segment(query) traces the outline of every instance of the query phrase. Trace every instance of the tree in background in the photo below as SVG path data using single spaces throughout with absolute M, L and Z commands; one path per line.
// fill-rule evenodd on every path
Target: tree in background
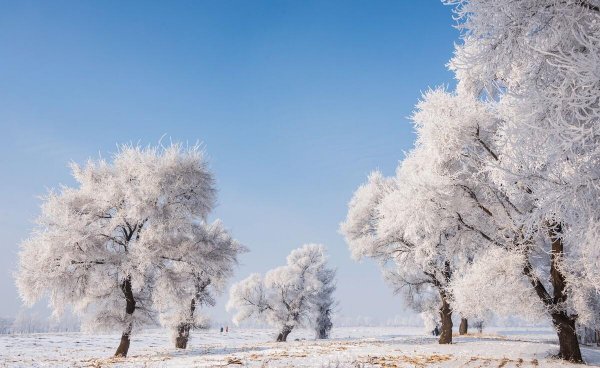
M 333 325 L 332 318 L 335 307 L 337 303 L 333 296 L 333 294 L 336 288 L 335 281 L 335 275 L 336 273 L 334 269 L 323 268 L 315 275 L 320 284 L 312 300 L 312 312 L 311 321 L 315 331 L 315 335 L 317 339 L 328 339 Z
M 258 274 L 254 274 L 232 286 L 227 306 L 227 310 L 236 309 L 237 313 L 234 317 L 234 322 L 238 323 L 249 318 L 261 319 L 280 330 L 275 341 L 284 342 L 295 327 L 308 325 L 312 325 L 320 338 L 326 338 L 332 326 L 331 319 L 332 309 L 335 303 L 332 294 L 335 289 L 334 281 L 335 271 L 327 267 L 327 259 L 324 246 L 315 244 L 307 244 L 300 248 L 293 250 L 287 258 L 287 264 L 267 272 L 264 279 Z
M 75 312 L 83 317 L 83 325 L 88 329 L 118 329 L 122 331 L 121 342 L 114 356 L 127 356 L 131 336 L 134 329 L 156 320 L 157 305 L 184 303 L 188 306 L 193 297 L 186 293 L 188 300 L 175 299 L 166 279 L 172 282 L 171 286 L 189 291 L 191 281 L 186 277 L 168 277 L 175 275 L 180 276 L 200 265 L 214 267 L 209 275 L 229 274 L 239 246 L 233 241 L 220 242 L 216 245 L 205 239 L 211 228 L 205 228 L 205 219 L 214 206 L 215 198 L 214 180 L 198 146 L 184 150 L 180 145 L 175 144 L 165 148 L 122 146 L 110 163 L 104 160 L 90 161 L 83 168 L 75 164 L 71 166 L 77 187 L 63 187 L 57 192 L 51 192 L 44 200 L 38 224 L 31 237 L 22 243 L 16 279 L 20 294 L 24 301 L 31 304 L 48 294 L 54 313 L 60 314 L 67 305 L 72 305 Z

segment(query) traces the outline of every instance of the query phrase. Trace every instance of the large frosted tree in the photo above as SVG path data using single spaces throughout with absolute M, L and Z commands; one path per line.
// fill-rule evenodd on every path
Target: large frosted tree
M 486 98 L 499 121 L 497 133 L 494 138 L 501 150 L 495 152 L 497 159 L 487 167 L 495 186 L 503 189 L 508 199 L 519 212 L 514 218 L 520 232 L 509 252 L 522 257 L 524 274 L 557 329 L 561 358 L 582 362 L 575 332 L 576 323 L 594 327 L 598 325 L 598 293 L 600 289 L 597 270 L 600 258 L 598 225 L 600 192 L 597 183 L 600 173 L 599 119 L 600 115 L 600 80 L 597 75 L 600 64 L 600 3 L 596 0 L 478 0 L 468 1 L 452 0 L 446 2 L 454 5 L 464 42 L 458 46 L 450 67 L 456 71 L 462 93 Z
M 484 221 L 491 211 L 484 199 L 497 197 L 487 188 L 478 184 L 482 159 L 489 148 L 484 142 L 489 134 L 489 127 L 481 122 L 491 117 L 486 107 L 475 99 L 463 100 L 439 88 L 425 93 L 413 117 L 417 135 L 415 147 L 400 164 L 394 177 L 387 178 L 376 172 L 369 177 L 368 183 L 358 189 L 349 205 L 348 215 L 341 228 L 354 258 L 370 257 L 379 262 L 385 271 L 386 279 L 396 292 L 404 294 L 412 307 L 418 311 L 430 313 L 432 309 L 438 309 L 441 328 L 440 343 L 452 343 L 452 314 L 450 282 L 455 272 L 472 260 L 481 242 L 494 241 L 488 234 L 494 234 L 495 224 Z
M 166 147 L 121 146 L 111 162 L 101 159 L 82 166 L 73 163 L 71 167 L 77 186 L 61 188 L 44 197 L 41 214 L 31 237 L 22 243 L 16 280 L 22 299 L 30 304 L 47 295 L 55 313 L 59 313 L 69 304 L 83 317 L 84 327 L 94 331 L 98 329 L 118 329 L 123 333 L 115 356 L 127 356 L 131 333 L 138 327 L 156 320 L 157 314 L 193 304 L 201 294 L 196 291 L 207 281 L 229 276 L 237 254 L 242 248 L 226 234 L 219 224 L 207 225 L 205 219 L 215 204 L 214 180 L 198 147 L 184 149 L 179 144 Z M 200 269 L 211 271 L 198 276 Z M 203 280 L 194 279 L 194 274 Z
M 294 250 L 287 256 L 287 264 L 267 272 L 264 278 L 258 274 L 254 274 L 232 286 L 227 306 L 228 310 L 235 309 L 234 322 L 238 323 L 249 318 L 265 321 L 280 330 L 276 339 L 279 343 L 286 341 L 289 334 L 298 326 L 314 326 L 318 338 L 327 338 L 332 327 L 331 319 L 335 302 L 332 295 L 335 289 L 335 271 L 327 266 L 327 259 L 324 246 L 315 244 L 308 244 Z
M 443 224 L 454 221 L 439 211 L 435 203 L 426 199 L 432 193 L 417 183 L 420 179 L 412 164 L 418 164 L 417 160 L 407 159 L 398 170 L 397 177 L 386 178 L 377 172 L 371 174 L 367 183 L 357 190 L 350 204 L 347 219 L 341 226 L 341 231 L 344 235 L 354 258 L 359 260 L 365 257 L 372 258 L 382 266 L 385 277 L 396 293 L 403 293 L 412 307 L 419 311 L 437 308 L 442 324 L 440 343 L 452 343 L 452 313 L 446 288 L 451 276 L 453 266 L 452 254 L 448 253 L 446 245 L 451 234 L 444 231 L 451 228 Z M 421 221 L 426 219 L 418 216 L 423 214 L 437 216 L 435 225 Z M 415 206 L 421 211 L 415 213 Z

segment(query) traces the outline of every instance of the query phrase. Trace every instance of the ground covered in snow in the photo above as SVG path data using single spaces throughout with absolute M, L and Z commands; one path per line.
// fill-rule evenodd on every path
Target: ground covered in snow
M 391 327 L 387 328 L 375 327 L 347 328 L 334 329 L 332 339 L 327 341 L 314 341 L 310 331 L 302 330 L 292 332 L 287 343 L 273 343 L 274 331 L 259 329 L 234 329 L 226 334 L 213 330 L 196 332 L 187 350 L 182 352 L 174 349 L 166 332 L 161 330 L 150 330 L 134 336 L 127 359 L 115 359 L 110 357 L 119 342 L 119 335 L 92 335 L 80 333 L 31 334 L 27 335 L 0 335 L 0 367 L 333 367 L 386 367 L 559 367 L 576 366 L 555 359 L 551 356 L 557 352 L 556 337 L 550 329 L 516 328 L 490 328 L 481 335 L 456 337 L 454 345 L 438 345 L 434 337 L 424 335 L 421 328 Z M 589 365 L 600 366 L 600 348 L 582 347 L 584 358 Z

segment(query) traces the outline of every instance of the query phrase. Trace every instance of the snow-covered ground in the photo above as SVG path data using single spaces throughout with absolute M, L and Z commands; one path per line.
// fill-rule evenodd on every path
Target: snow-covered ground
M 79 333 L 65 333 L 14 335 L 0 335 L 0 367 L 220 367 L 371 367 L 557 367 L 576 366 L 555 359 L 551 356 L 557 352 L 556 337 L 552 330 L 540 328 L 489 328 L 480 336 L 456 337 L 453 345 L 438 345 L 434 337 L 424 335 L 421 328 L 399 327 L 334 328 L 332 339 L 327 341 L 313 341 L 311 331 L 303 330 L 295 331 L 291 334 L 287 343 L 273 343 L 274 331 L 263 329 L 233 329 L 227 334 L 213 330 L 196 332 L 187 350 L 182 352 L 174 349 L 166 332 L 162 330 L 150 330 L 134 336 L 127 359 L 110 358 L 118 343 L 119 335 L 94 335 Z M 582 347 L 584 358 L 589 365 L 600 366 L 600 348 Z

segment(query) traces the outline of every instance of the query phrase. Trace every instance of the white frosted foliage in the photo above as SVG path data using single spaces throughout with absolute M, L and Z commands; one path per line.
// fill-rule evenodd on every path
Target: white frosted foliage
M 21 296 L 29 305 L 47 295 L 54 312 L 59 313 L 69 304 L 83 317 L 84 327 L 95 331 L 99 329 L 119 329 L 127 336 L 136 327 L 157 321 L 157 316 L 170 325 L 190 320 L 195 327 L 207 324 L 201 316 L 190 316 L 190 303 L 195 297 L 197 305 L 213 304 L 211 293 L 221 290 L 237 261 L 237 254 L 244 249 L 227 232 L 219 221 L 207 224 L 206 219 L 215 204 L 214 180 L 199 147 L 184 148 L 179 144 L 166 147 L 121 146 L 110 162 L 103 159 L 89 161 L 83 166 L 75 164 L 70 165 L 77 185 L 50 192 L 43 200 L 41 215 L 30 238 L 22 243 L 16 280 Z
M 280 336 L 278 340 L 285 340 L 288 334 L 297 326 L 312 326 L 317 331 L 325 331 L 323 337 L 327 337 L 331 326 L 331 318 L 335 302 L 332 295 L 335 289 L 335 271 L 327 266 L 327 259 L 324 246 L 316 244 L 308 244 L 293 250 L 287 258 L 287 265 L 268 271 L 264 277 L 258 274 L 253 274 L 231 287 L 227 310 L 237 310 L 234 319 L 235 324 L 250 318 L 262 320 L 279 329 Z

